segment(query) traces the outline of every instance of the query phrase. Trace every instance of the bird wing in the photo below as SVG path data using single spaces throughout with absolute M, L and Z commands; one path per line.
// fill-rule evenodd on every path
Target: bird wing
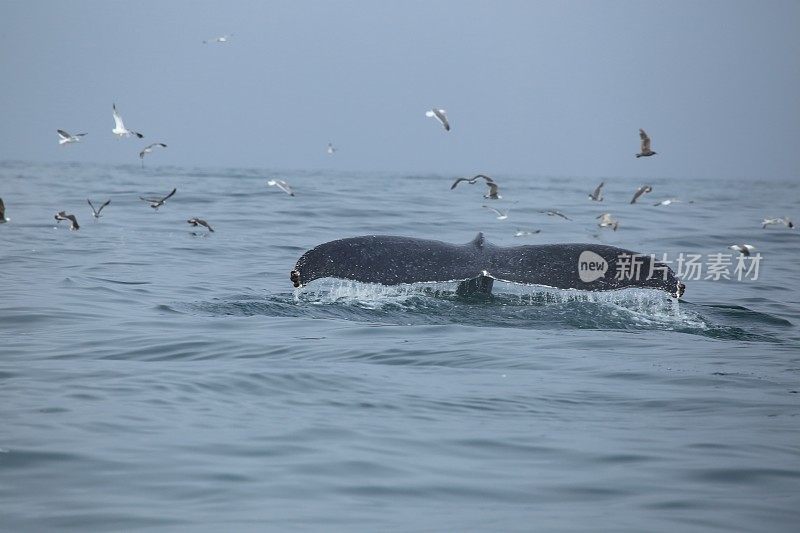
M 497 196 L 498 194 L 498 186 L 495 182 L 491 181 L 487 181 L 487 185 L 489 186 L 489 193 L 490 197 Z
M 158 146 L 162 147 L 166 147 L 167 145 L 163 143 L 157 142 L 159 143 L 152 143 L 148 145 L 140 151 L 139 156 L 141 158 L 143 158 L 145 154 L 146 154 L 152 151 L 154 147 Z M 138 136 L 141 135 L 135 132 L 131 132 Z
M 146 202 L 151 203 L 161 202 L 161 198 L 151 197 L 141 197 L 140 195 L 139 199 Z
M 592 196 L 596 198 L 599 197 L 601 189 L 604 185 L 604 182 L 601 182 L 596 188 L 594 191 Z
M 108 200 L 102 204 L 97 212 L 99 214 L 105 207 L 111 203 L 111 201 L 110 199 Z
M 448 120 L 445 114 L 445 110 L 441 109 L 433 109 L 434 113 L 436 117 L 442 124 L 446 131 L 450 131 L 450 125 Z
M 90 206 L 92 210 L 94 215 L 100 214 L 99 213 L 95 208 L 92 203 L 88 198 L 87 201 Z
M 640 129 L 641 148 L 642 154 L 650 151 L 651 140 L 647 134 L 643 129 Z
M 472 184 L 476 180 L 480 178 L 484 179 L 487 183 L 487 184 L 491 184 L 495 183 L 493 179 L 490 177 L 486 175 L 480 174 L 474 176 L 471 180 Z
M 68 139 L 72 136 L 67 132 L 63 130 L 59 129 L 58 128 L 57 132 L 59 136 L 63 139 Z
M 451 190 L 455 188 L 460 182 L 465 181 L 470 181 L 468 180 L 470 179 L 461 177 L 462 178 L 457 178 L 451 186 Z
M 632 204 L 635 203 L 638 198 L 643 194 L 644 194 L 646 188 L 647 187 L 643 186 L 639 188 L 638 188 L 633 197 L 630 203 Z
M 162 202 L 164 202 L 175 194 L 177 190 L 177 188 L 173 188 L 173 189 L 169 194 L 159 200 Z
M 287 183 L 283 180 L 279 180 L 271 179 L 266 183 L 270 186 L 276 186 L 282 191 L 290 195 L 294 195 L 291 189 Z
M 501 216 L 504 214 L 500 212 L 500 211 L 492 207 L 486 205 L 482 205 L 482 207 L 486 208 L 492 211 L 498 215 Z
M 115 129 L 121 130 L 125 130 L 125 127 L 123 121 L 121 117 L 118 113 L 116 109 L 115 104 L 112 105 L 113 112 L 113 116 L 115 123 Z

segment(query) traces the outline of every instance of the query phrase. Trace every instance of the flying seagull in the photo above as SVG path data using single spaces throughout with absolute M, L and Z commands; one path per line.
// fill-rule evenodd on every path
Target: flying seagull
M 10 220 L 5 217 L 5 206 L 3 201 L 1 197 L 0 199 L 0 223 L 4 223 Z
M 641 149 L 640 153 L 636 154 L 636 158 L 643 157 L 648 157 L 658 153 L 651 150 L 651 140 L 647 134 L 643 129 L 639 129 L 641 142 Z
M 59 211 L 54 217 L 57 222 L 64 220 L 69 220 L 71 223 L 70 230 L 78 230 L 80 226 L 79 225 L 75 216 L 71 214 L 68 214 L 64 211 Z
M 748 244 L 738 244 L 729 246 L 730 249 L 734 250 L 739 252 L 745 256 L 750 256 L 751 252 L 755 250 L 755 246 Z
M 595 218 L 600 219 L 600 221 L 598 224 L 599 227 L 611 227 L 615 231 L 617 230 L 619 225 L 618 221 L 613 218 L 610 213 L 604 213 Z
M 602 201 L 603 199 L 602 192 L 601 190 L 604 185 L 604 182 L 601 182 L 589 196 L 593 201 Z
M 337 150 L 337 148 L 335 148 L 329 141 L 327 148 L 327 152 L 329 155 L 333 155 Z
M 448 120 L 446 116 L 446 111 L 443 109 L 439 109 L 436 108 L 426 111 L 425 115 L 428 117 L 435 117 L 442 125 L 446 131 L 450 131 L 450 125 Z
M 763 219 L 762 224 L 762 229 L 766 228 L 767 226 L 772 225 L 782 224 L 786 226 L 790 229 L 794 228 L 793 222 L 786 216 L 778 218 L 767 218 Z
M 208 224 L 205 220 L 197 218 L 193 218 L 186 221 L 190 224 L 195 227 L 200 226 L 206 227 L 209 231 L 210 232 L 214 232 L 213 228 Z
M 110 199 L 103 203 L 99 208 L 100 209 L 95 209 L 95 208 L 92 203 L 88 198 L 87 201 L 91 208 L 93 213 L 94 218 L 99 218 L 102 216 L 101 213 L 102 211 L 107 205 L 111 203 Z
M 475 184 L 478 179 L 484 179 L 489 188 L 488 192 L 484 196 L 484 198 L 491 199 L 499 199 L 503 198 L 498 193 L 498 186 L 491 177 L 482 174 L 478 174 L 471 178 L 458 178 L 451 186 L 451 190 L 455 188 L 460 182 L 465 181 L 471 184 Z
M 640 187 L 639 187 L 635 193 L 631 201 L 630 200 L 630 204 L 632 204 L 636 203 L 637 199 L 641 196 L 646 193 L 650 193 L 653 189 L 650 185 L 644 185 Z
M 173 190 L 167 195 L 163 197 L 138 197 L 144 201 L 150 203 L 150 207 L 156 210 L 165 203 L 167 199 L 168 199 L 175 194 L 177 189 L 173 187 Z
M 58 128 L 57 132 L 59 136 L 59 145 L 61 145 L 80 142 L 80 138 L 88 134 L 86 133 L 80 133 L 72 135 L 65 131 Z
M 223 44 L 229 42 L 230 37 L 234 34 L 227 34 L 225 35 L 216 37 L 211 39 L 201 41 L 204 43 L 202 44 L 217 43 Z
M 539 211 L 540 213 L 544 213 L 548 215 L 549 216 L 558 216 L 567 220 L 572 220 L 564 214 L 559 211 L 555 210 L 542 210 L 544 211 Z
M 267 182 L 267 186 L 275 186 L 287 194 L 291 196 L 295 196 L 291 188 L 285 180 L 278 180 L 272 179 Z
M 500 220 L 504 220 L 508 218 L 508 210 L 502 211 L 496 209 L 492 207 L 485 205 L 481 206 L 490 210 L 497 214 L 497 219 Z
M 514 235 L 514 237 L 520 237 L 534 235 L 539 233 L 541 232 L 540 228 L 535 230 L 517 230 Z
M 681 203 L 679 202 L 681 201 L 676 198 L 671 198 L 660 201 L 652 205 L 659 206 L 667 206 L 676 203 Z
M 121 117 L 118 113 L 116 109 L 115 104 L 112 104 L 113 113 L 113 117 L 115 122 L 115 126 L 111 131 L 120 138 L 123 137 L 129 137 L 133 134 L 139 138 L 143 138 L 143 135 L 139 133 L 132 130 L 128 130 L 124 125 L 123 121 Z
M 139 156 L 142 161 L 142 167 L 143 165 L 144 155 L 151 153 L 155 147 L 159 147 L 166 148 L 167 146 L 166 144 L 159 142 L 153 143 L 147 146 L 139 152 Z

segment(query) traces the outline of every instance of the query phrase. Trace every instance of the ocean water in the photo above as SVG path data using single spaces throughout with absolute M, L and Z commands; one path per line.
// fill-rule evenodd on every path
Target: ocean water
M 627 203 L 640 181 L 607 177 L 604 203 L 587 199 L 597 180 L 582 177 L 496 176 L 504 198 L 490 204 L 510 211 L 503 221 L 482 208 L 484 187 L 463 184 L 451 192 L 452 176 L 96 165 L 0 163 L 0 190 L 10 222 L 0 226 L 0 529 L 8 531 L 769 531 L 795 531 L 800 520 L 800 230 L 759 227 L 763 216 L 799 216 L 799 182 L 739 181 L 708 177 L 651 179 L 654 191 L 635 206 Z M 394 234 L 466 243 L 479 231 L 498 245 L 596 241 L 659 255 L 730 253 L 729 244 L 750 243 L 762 254 L 758 279 L 689 280 L 682 302 L 651 290 L 590 293 L 498 284 L 491 300 L 456 298 L 448 284 L 387 288 L 326 279 L 294 291 L 288 274 L 303 251 L 328 240 L 364 234 Z M 155 213 L 137 196 L 166 193 L 174 187 L 179 192 Z M 594 217 L 608 210 L 621 221 L 619 231 L 599 230 Z M 82 228 L 74 233 L 52 218 L 61 209 L 76 214 Z M 285 178 L 296 190 L 293 198 L 265 185 L 270 177 Z M 92 219 L 86 200 L 113 199 L 100 220 Z M 194 216 L 207 219 L 216 233 L 194 230 L 184 221 Z M 662 208 L 651 204 L 674 195 L 684 202 Z M 542 229 L 536 236 L 514 237 L 516 229 Z M 539 213 L 554 208 L 565 212 L 571 221 Z

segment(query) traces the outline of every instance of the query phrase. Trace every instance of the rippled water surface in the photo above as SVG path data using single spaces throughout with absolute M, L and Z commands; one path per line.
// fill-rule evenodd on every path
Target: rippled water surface
M 0 530 L 383 531 L 795 531 L 800 519 L 800 245 L 798 230 L 759 227 L 763 216 L 795 215 L 800 195 L 798 183 L 710 179 L 655 179 L 647 202 L 627 204 L 639 181 L 608 178 L 604 204 L 591 203 L 586 195 L 597 183 L 585 178 L 495 175 L 505 198 L 492 204 L 510 210 L 508 220 L 498 220 L 484 208 L 480 185 L 448 190 L 452 177 L 231 169 L 154 168 L 0 163 L 0 190 L 10 222 L 0 226 L 2 250 L 0 326 Z M 299 255 L 316 244 L 350 235 L 393 234 L 467 243 L 479 231 L 499 245 L 598 241 L 647 253 L 726 253 L 730 244 L 747 242 L 763 253 L 758 280 L 687 281 L 686 298 L 678 303 L 659 291 L 637 290 L 601 294 L 497 284 L 493 299 L 459 299 L 449 284 L 385 287 L 322 279 L 296 292 L 287 277 Z M 179 192 L 156 213 L 137 196 L 169 192 L 173 186 Z M 62 209 L 76 214 L 82 227 L 76 233 L 54 223 L 53 214 Z M 621 221 L 618 232 L 597 229 L 595 217 L 608 210 Z M 85 198 L 113 200 L 100 220 L 93 220 Z M 286 178 L 297 193 L 293 198 L 265 185 L 270 177 Z M 208 219 L 216 233 L 193 230 L 185 221 L 192 216 Z M 651 204 L 673 195 L 686 201 L 663 208 Z M 566 212 L 572 222 L 538 212 L 552 207 Z M 516 229 L 542 229 L 538 235 L 514 238 Z

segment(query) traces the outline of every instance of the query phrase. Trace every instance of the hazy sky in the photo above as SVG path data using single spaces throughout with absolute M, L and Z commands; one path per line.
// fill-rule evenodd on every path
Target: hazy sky
M 509 172 L 534 175 L 800 178 L 800 3 L 796 1 L 463 1 L 330 1 L 288 0 L 280 2 L 118 1 L 0 1 L 0 159 L 138 164 L 138 151 L 149 142 L 164 141 L 170 148 L 147 157 L 150 165 L 226 166 L 406 171 L 448 174 Z M 111 104 L 115 101 L 128 127 L 145 133 L 145 140 L 113 138 Z M 657 157 L 637 159 L 639 126 L 650 132 Z M 446 109 L 453 127 L 449 134 L 423 113 L 434 105 Z M 80 145 L 58 146 L 55 129 L 90 133 Z M 203 39 L 233 33 L 228 45 L 203 45 Z M 324 151 L 329 140 L 340 149 L 332 158 Z

